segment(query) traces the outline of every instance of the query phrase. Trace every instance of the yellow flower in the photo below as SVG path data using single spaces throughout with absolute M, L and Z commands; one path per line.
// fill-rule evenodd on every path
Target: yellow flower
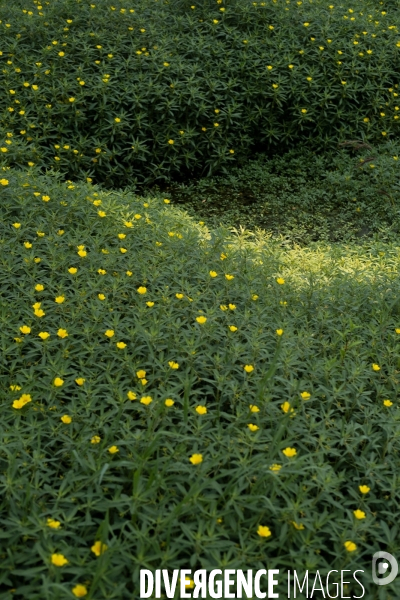
M 130 390 L 130 391 L 127 392 L 127 396 L 129 400 L 132 400 L 130 401 L 136 400 L 137 396 L 134 392 Z
M 118 446 L 114 445 L 108 448 L 108 452 L 111 454 L 115 454 L 115 453 L 119 452 Z
M 55 298 L 55 302 L 59 304 L 63 303 L 65 301 L 65 297 L 63 296 L 58 296 Z
M 207 320 L 207 318 L 203 316 L 200 316 L 196 318 L 196 321 L 200 324 L 204 324 Z
M 127 252 L 127 249 L 123 248 L 120 248 L 120 252 L 124 254 L 125 253 Z
M 146 294 L 147 290 L 147 288 L 143 286 L 142 286 L 137 289 L 137 292 L 142 295 Z
M 104 299 L 105 301 L 106 296 L 104 294 L 100 293 L 99 292 L 98 297 L 99 299 L 103 301 Z
M 14 223 L 13 226 L 14 228 L 19 229 L 21 227 L 21 223 Z M 2 185 L 7 185 L 1 182 L 7 181 L 3 179 L 4 180 L 0 180 L 0 183 L 2 183 Z
M 73 595 L 79 598 L 81 598 L 87 595 L 87 590 L 86 586 L 81 584 L 77 584 L 72 590 Z M 91 5 L 91 7 L 94 7 L 96 5 Z
M 212 278 L 213 278 L 217 277 L 217 272 L 213 271 L 210 271 L 209 273 Z
M 221 253 L 220 258 L 221 260 L 225 260 L 227 257 L 227 255 L 223 253 Z
M 141 219 L 141 215 L 140 214 L 136 214 L 135 213 L 134 218 L 137 220 Z
M 76 384 L 80 386 L 82 386 L 85 382 L 85 378 L 81 378 L 83 377 L 75 379 Z
M 391 400 L 387 399 L 383 401 L 384 406 L 389 407 L 390 407 L 394 404 L 393 403 Z
M 13 391 L 20 391 L 22 389 L 21 386 L 15 384 L 11 384 L 13 385 L 10 385 L 10 389 Z
M 284 413 L 288 413 L 289 412 L 291 408 L 290 402 L 286 401 L 281 405 L 281 408 Z M 291 411 L 292 412 L 293 412 L 293 408 Z
M 98 211 L 98 215 L 103 218 L 104 217 L 106 216 L 106 213 L 103 211 Z
M 28 403 L 32 401 L 31 395 L 29 394 L 22 394 L 20 398 L 18 400 L 14 400 L 13 404 L 13 408 L 20 409 Z
M 184 294 L 180 293 L 177 293 L 175 294 L 176 298 L 181 299 L 184 297 Z
M 126 348 L 127 344 L 121 341 L 122 342 L 117 342 L 116 345 L 119 349 L 123 349 Z
M 91 438 L 91 444 L 96 444 L 100 443 L 101 439 L 100 436 L 99 436 L 96 435 Z
M 44 289 L 44 285 L 40 284 L 38 284 L 35 286 L 35 290 L 39 292 L 39 291 L 43 291 Z
M 133 223 L 129 221 L 125 221 L 124 224 L 125 226 L 129 228 L 133 227 Z
M 131 276 L 132 276 L 132 272 L 128 270 L 127 272 L 126 270 L 126 275 Z
M 166 399 L 165 402 L 165 406 L 170 407 L 172 407 L 174 405 L 174 401 L 171 399 Z
M 190 462 L 194 465 L 196 465 L 200 464 L 203 460 L 203 455 L 201 454 L 195 453 L 189 458 Z
M 254 413 L 256 413 L 260 411 L 261 410 L 257 407 L 259 406 L 253 405 L 249 405 L 250 411 Z
M 152 397 L 150 396 L 143 396 L 139 402 L 147 406 L 148 405 L 153 401 Z
M 144 378 L 146 375 L 146 371 L 144 370 L 140 370 L 136 372 L 137 377 L 140 379 Z
M 229 308 L 225 305 L 220 305 L 220 309 L 223 311 L 229 310 L 227 309 Z
M 116 123 L 120 123 L 121 121 L 121 119 L 117 117 L 114 119 Z
M 80 250 L 79 249 L 78 254 L 81 257 L 85 257 L 87 254 L 88 253 L 84 250 Z
M 3 178 L 1 179 L 0 180 L 0 184 L 4 186 L 6 186 L 10 183 L 9 182 L 7 179 Z
M 68 272 L 71 274 L 76 274 L 77 270 L 77 268 L 73 267 L 72 267 L 68 269 Z
M 363 511 L 359 509 L 355 510 L 354 509 L 353 513 L 356 519 L 361 520 L 366 518 L 366 513 Z
M 360 485 L 359 487 L 359 491 L 363 494 L 367 494 L 370 490 L 370 487 L 366 485 Z
M 63 566 L 69 562 L 65 557 L 63 554 L 57 554 L 57 553 L 51 555 L 51 560 L 52 564 L 59 567 Z
M 62 378 L 56 377 L 53 382 L 56 387 L 61 387 L 63 385 L 64 381 Z
M 260 428 L 257 425 L 253 424 L 250 423 L 249 425 L 248 423 L 248 427 L 251 432 L 254 432 L 258 430 Z
M 24 244 L 25 248 L 30 249 L 28 248 L 32 248 L 32 244 L 31 243 L 26 241 L 25 243 L 24 241 Z
M 272 534 L 268 526 L 265 526 L 259 525 L 257 530 L 257 534 L 261 537 L 270 537 Z
M 68 415 L 64 415 L 61 417 L 61 421 L 65 424 L 70 424 L 72 422 L 72 418 Z
M 51 518 L 47 518 L 47 526 L 51 527 L 49 528 L 57 529 L 61 526 L 61 522 L 53 519 Z
M 235 309 L 236 311 L 236 305 L 232 304 L 229 304 L 228 306 L 230 310 L 234 311 Z
M 236 326 L 232 325 L 231 326 L 230 324 L 229 329 L 232 332 L 236 332 L 238 328 Z
M 60 338 L 65 339 L 63 338 L 68 337 L 68 333 L 67 330 L 63 329 L 60 328 L 57 332 L 57 334 Z
M 300 395 L 303 400 L 308 400 L 311 396 L 311 394 L 309 392 L 305 391 L 300 394 Z
M 251 297 L 254 301 L 258 299 L 260 297 L 256 294 L 253 294 Z
M 344 544 L 344 546 L 348 552 L 352 552 L 356 550 L 357 549 L 357 545 L 354 542 L 350 541 L 346 541 Z
M 245 364 L 244 369 L 246 372 L 246 373 L 250 373 L 254 370 L 254 366 L 252 365 L 246 365 Z
M 100 541 L 95 541 L 94 545 L 91 548 L 91 550 L 97 557 L 104 553 L 107 550 L 108 546 Z
M 171 203 L 170 202 L 170 200 L 168 199 L 164 199 L 164 203 L 167 204 Z
M 291 522 L 292 524 L 295 528 L 295 529 L 300 530 L 304 530 L 304 525 L 302 524 L 298 524 L 294 521 Z
M 149 301 L 147 303 L 146 301 L 146 305 L 149 307 L 153 307 L 154 306 L 154 302 Z
M 283 329 L 278 329 L 277 328 L 276 333 L 278 336 L 282 336 L 284 331 Z
M 178 363 L 173 361 L 169 361 L 169 363 L 168 363 L 171 369 L 175 370 L 179 368 L 179 364 Z
M 372 364 L 372 368 L 374 371 L 378 371 L 380 370 L 380 366 L 378 364 L 374 363 Z
M 227 274 L 226 273 L 225 278 L 230 281 L 231 280 L 235 277 L 234 276 L 229 274 Z
M 307 26 L 308 28 L 309 24 L 308 22 L 304 22 L 303 24 L 306 28 Z
M 280 277 L 276 279 L 276 281 L 279 285 L 283 285 L 285 282 L 286 281 L 282 278 Z
M 288 447 L 283 450 L 282 451 L 285 456 L 289 458 L 293 457 L 297 454 L 297 450 L 294 448 Z
M 51 198 L 47 195 L 43 195 L 42 198 L 43 201 L 48 202 L 50 199 Z
M 35 309 L 34 313 L 35 315 L 36 316 L 40 318 L 44 316 L 45 316 L 45 312 L 41 309 Z
M 105 330 L 107 331 L 103 334 L 105 335 L 109 338 L 113 337 L 115 333 L 115 331 L 113 330 Z
M 37 335 L 43 340 L 46 340 L 50 335 L 50 333 L 46 332 L 41 332 Z
M 22 326 L 18 329 L 20 329 L 21 333 L 25 334 L 29 334 L 31 332 L 31 328 L 27 326 Z
M 270 470 L 275 472 L 279 471 L 282 467 L 281 465 L 277 464 L 273 463 L 275 464 L 272 464 L 269 468 Z
M 174 140 L 170 139 L 169 138 L 168 142 L 171 146 L 172 145 L 174 144 Z
M 195 410 L 196 410 L 197 414 L 201 415 L 205 415 L 207 412 L 207 408 L 204 406 L 201 405 L 197 406 Z

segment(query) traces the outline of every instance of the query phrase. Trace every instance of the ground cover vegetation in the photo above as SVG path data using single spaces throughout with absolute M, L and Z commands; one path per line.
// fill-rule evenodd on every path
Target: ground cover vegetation
M 382 242 L 398 238 L 400 230 L 399 176 L 398 172 L 399 148 L 397 143 L 389 142 L 374 148 L 368 144 L 354 141 L 332 152 L 315 153 L 302 147 L 272 158 L 262 153 L 240 167 L 233 167 L 224 175 L 203 178 L 180 183 L 173 182 L 162 187 L 175 203 L 182 205 L 190 214 L 206 221 L 208 225 L 216 227 L 221 223 L 230 228 L 263 228 L 272 236 L 277 237 L 290 246 L 294 243 L 304 245 L 313 241 L 344 242 L 354 242 L 363 237 L 374 237 Z
M 198 3 L 187 0 L 119 2 L 71 0 L 43 1 L 17 0 L 0 4 L 1 58 L 3 81 L 0 92 L 0 112 L 2 116 L 2 158 L 10 165 L 34 164 L 47 168 L 49 164 L 72 178 L 84 175 L 106 185 L 123 186 L 169 180 L 173 177 L 213 173 L 249 156 L 256 148 L 272 151 L 306 143 L 316 148 L 332 148 L 345 139 L 367 138 L 370 143 L 393 138 L 398 131 L 398 68 L 400 52 L 399 7 L 395 1 L 331 3 L 327 0 L 269 1 L 217 0 Z
M 261 568 L 265 566 L 296 570 L 364 569 L 365 598 L 396 598 L 400 590 L 395 581 L 378 597 L 370 584 L 371 553 L 381 548 L 399 554 L 399 432 L 400 248 L 394 243 L 367 241 L 361 246 L 317 244 L 289 249 L 260 233 L 231 234 L 224 228 L 208 230 L 162 196 L 144 197 L 102 190 L 85 183 L 62 182 L 59 177 L 7 170 L 0 177 L 1 191 L 1 425 L 0 468 L 1 586 L 3 598 L 60 599 L 77 597 L 118 599 L 138 597 L 138 568 Z
M 398 115 L 399 8 L 396 2 L 265 1 L 218 0 L 214 2 L 67 0 L 47 2 L 0 2 L 0 62 L 3 78 L 0 94 L 0 405 L 0 600 L 129 599 L 138 597 L 139 568 L 275 568 L 326 573 L 332 569 L 363 569 L 366 600 L 393 600 L 400 595 L 399 581 L 379 589 L 371 584 L 371 555 L 381 549 L 399 556 L 399 383 L 400 363 Z

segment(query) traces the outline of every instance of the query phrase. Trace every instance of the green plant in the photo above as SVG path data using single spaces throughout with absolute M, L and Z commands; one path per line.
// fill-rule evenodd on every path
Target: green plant
M 1 56 L 3 83 L 0 93 L 1 137 L 12 142 L 1 156 L 5 164 L 20 166 L 30 164 L 58 169 L 68 178 L 89 177 L 108 186 L 132 186 L 221 172 L 237 160 L 242 161 L 259 149 L 274 151 L 307 144 L 314 149 L 332 148 L 343 140 L 359 138 L 372 142 L 394 138 L 398 131 L 398 64 L 400 41 L 398 32 L 399 8 L 395 3 L 376 4 L 366 0 L 355 6 L 332 5 L 322 0 L 311 2 L 258 2 L 231 0 L 194 5 L 186 0 L 139 0 L 132 9 L 131 3 L 98 1 L 91 4 L 77 0 L 56 0 L 30 9 L 20 0 L 0 6 Z
M 364 569 L 365 599 L 376 599 L 369 572 L 372 553 L 381 548 L 398 555 L 399 420 L 398 381 L 400 366 L 399 246 L 370 240 L 363 245 L 312 244 L 307 248 L 288 248 L 260 233 L 230 233 L 225 229 L 209 230 L 166 201 L 170 198 L 107 192 L 91 185 L 62 182 L 60 176 L 4 170 L 0 178 L 0 303 L 1 313 L 0 396 L 2 416 L 0 423 L 0 584 L 5 599 L 62 600 L 72 597 L 76 585 L 85 586 L 86 598 L 130 599 L 137 596 L 139 568 L 266 568 L 328 571 L 332 569 Z M 385 599 L 399 597 L 399 583 L 385 587 Z M 52 555 L 61 553 L 69 563 L 56 567 Z M 269 526 L 271 537 L 258 536 L 258 525 Z M 191 464 L 192 454 L 202 454 L 202 463 Z M 297 450 L 291 459 L 282 452 L 288 447 Z M 357 546 L 351 553 L 343 544 L 350 540 Z M 356 519 L 357 509 L 366 515 Z
M 399 181 L 398 168 L 399 148 L 396 143 L 388 142 L 375 147 L 355 141 L 349 141 L 335 152 L 316 153 L 305 149 L 296 149 L 272 158 L 264 155 L 259 155 L 241 167 L 231 168 L 227 174 L 178 184 L 169 182 L 163 189 L 176 202 L 183 205 L 196 218 L 205 220 L 209 226 L 216 227 L 221 223 L 228 227 L 262 228 L 285 243 L 307 244 L 313 241 L 342 242 L 355 242 L 364 237 L 378 236 L 381 241 L 399 236 Z

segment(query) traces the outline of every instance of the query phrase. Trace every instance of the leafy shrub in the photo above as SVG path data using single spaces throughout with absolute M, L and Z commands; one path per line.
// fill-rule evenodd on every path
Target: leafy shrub
M 342 248 L 322 244 L 288 250 L 261 235 L 229 235 L 225 229 L 209 231 L 160 197 L 104 192 L 95 187 L 9 170 L 0 175 L 0 226 L 1 378 L 0 466 L 1 587 L 4 599 L 64 600 L 78 584 L 86 587 L 88 598 L 128 599 L 138 596 L 138 568 L 265 568 L 309 570 L 365 569 L 366 599 L 376 598 L 369 581 L 371 554 L 380 548 L 399 554 L 399 407 L 398 398 L 400 319 L 399 246 L 377 242 Z M 385 598 L 397 598 L 400 592 L 398 580 L 385 588 Z M 69 563 L 61 567 L 51 563 L 52 554 L 62 554 Z M 259 537 L 258 525 L 270 527 L 271 537 Z M 194 453 L 203 455 L 200 465 L 189 462 Z M 282 451 L 293 447 L 297 454 L 290 459 Z M 345 541 L 356 543 L 355 551 L 347 551 Z M 358 509 L 366 518 L 355 518 Z M 364 495 L 358 486 L 370 488 Z
M 387 142 L 374 148 L 353 140 L 335 152 L 315 153 L 300 147 L 277 157 L 269 158 L 264 155 L 259 155 L 242 167 L 231 167 L 227 174 L 188 182 L 167 184 L 164 189 L 175 202 L 182 203 L 190 213 L 206 220 L 209 226 L 217 226 L 221 223 L 231 227 L 263 228 L 273 235 L 290 242 L 305 244 L 319 240 L 339 242 L 358 241 L 361 237 L 378 235 L 381 241 L 398 237 L 400 230 L 400 205 L 398 164 L 400 149 L 397 143 Z
M 13 135 L 2 159 L 9 165 L 51 165 L 71 178 L 84 175 L 110 186 L 124 186 L 168 180 L 172 177 L 213 173 L 261 148 L 272 152 L 306 143 L 315 148 L 333 147 L 339 141 L 361 137 L 372 142 L 398 134 L 399 8 L 396 2 L 376 4 L 365 0 L 353 6 L 333 5 L 325 1 L 278 1 L 221 0 L 193 4 L 187 0 L 122 2 L 67 0 L 46 1 L 29 9 L 22 0 L 15 0 L 0 7 L 1 52 L 3 83 L 0 93 L 1 136 Z

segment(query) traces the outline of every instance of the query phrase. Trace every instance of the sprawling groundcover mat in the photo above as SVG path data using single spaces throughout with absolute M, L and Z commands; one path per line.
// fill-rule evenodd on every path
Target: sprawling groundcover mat
M 399 555 L 399 380 L 400 358 L 399 268 L 400 249 L 397 245 L 332 246 L 286 249 L 262 235 L 235 234 L 197 224 L 162 197 L 142 198 L 59 181 L 56 177 L 5 171 L 0 176 L 1 344 L 0 499 L 1 597 L 58 600 L 76 597 L 120 600 L 138 597 L 139 569 L 222 568 L 297 570 L 299 574 L 320 572 L 323 579 L 330 569 L 364 570 L 365 598 L 398 598 L 399 583 L 380 588 L 371 582 L 371 557 L 379 549 Z M 360 587 L 352 582 L 343 591 L 360 597 Z M 278 590 L 286 597 L 284 580 Z
M 0 141 L 6 132 L 13 134 L 13 143 L 2 158 L 9 165 L 51 165 L 71 178 L 88 176 L 111 187 L 163 181 L 189 174 L 209 174 L 239 161 L 260 147 L 275 151 L 305 143 L 316 148 L 336 147 L 339 141 L 362 138 L 374 142 L 396 138 L 399 133 L 399 3 L 393 0 L 337 3 L 329 0 L 201 0 L 56 0 L 47 1 L 0 0 L 0 61 L 3 84 L 0 89 Z

